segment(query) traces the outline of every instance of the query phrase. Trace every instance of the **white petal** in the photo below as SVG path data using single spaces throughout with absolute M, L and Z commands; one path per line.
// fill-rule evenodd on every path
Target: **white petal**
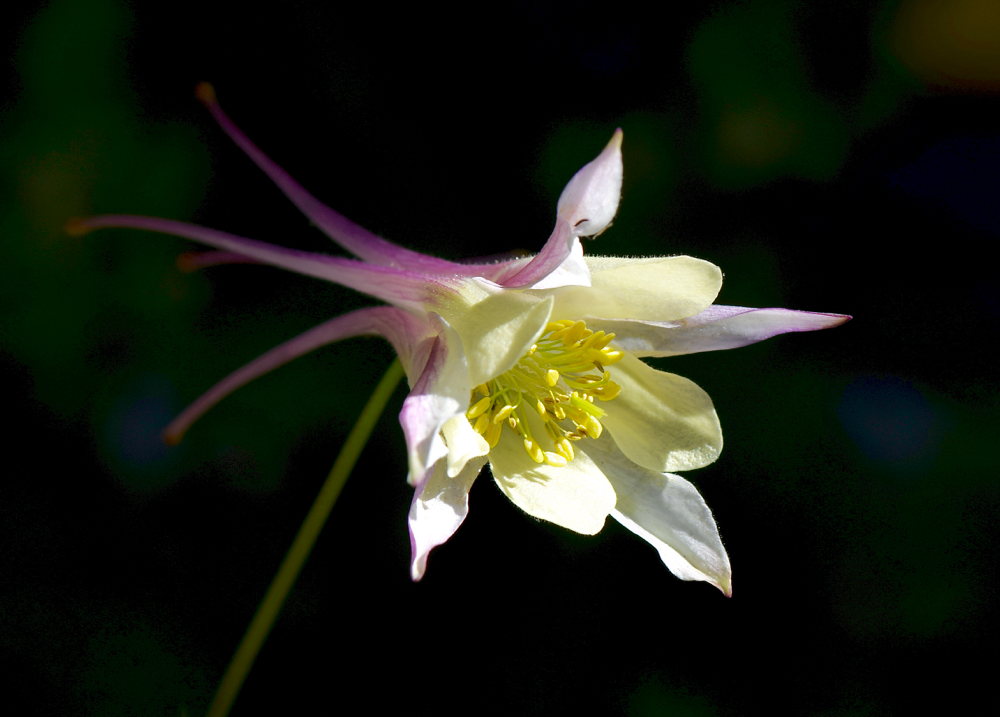
M 570 239 L 571 245 L 570 253 L 557 268 L 535 284 L 530 287 L 534 289 L 548 289 L 566 286 L 582 286 L 586 287 L 591 285 L 591 274 L 583 254 L 583 249 L 578 237 L 572 235 Z
M 472 386 L 461 341 L 456 332 L 440 316 L 429 314 L 429 318 L 439 333 L 432 346 L 424 369 L 401 408 L 400 419 L 408 448 L 409 482 L 418 480 L 441 458 L 449 451 L 440 435 L 443 426 L 452 418 L 463 414 L 467 409 Z
M 595 534 L 601 530 L 609 513 L 615 506 L 615 492 L 604 475 L 582 450 L 577 450 L 575 458 L 564 467 L 556 467 L 535 463 L 525 451 L 522 440 L 505 426 L 498 444 L 489 453 L 491 468 L 496 483 L 512 502 L 533 517 L 552 522 L 581 534 Z M 542 437 L 542 447 L 546 450 L 547 437 L 537 417 L 531 427 L 534 434 Z
M 455 477 L 448 477 L 444 461 L 439 461 L 430 479 L 416 490 L 408 518 L 412 554 L 411 561 L 411 576 L 414 581 L 420 580 L 424 575 L 428 553 L 435 547 L 444 543 L 452 536 L 464 520 L 468 512 L 468 496 L 470 488 L 486 461 L 484 457 L 471 459 Z
M 558 201 L 557 212 L 560 218 L 567 220 L 576 236 L 592 236 L 600 233 L 611 223 L 617 211 L 620 199 L 623 171 L 621 148 L 623 133 L 619 128 L 600 155 L 577 172 L 564 189 Z
M 552 316 L 557 319 L 599 317 L 615 319 L 636 319 L 654 321 L 670 321 L 695 315 L 712 304 L 721 287 L 722 275 L 718 267 L 709 262 L 685 256 L 677 256 L 657 259 L 620 260 L 602 270 L 595 270 L 595 265 L 588 261 L 591 271 L 591 288 L 568 286 L 546 292 L 556 298 Z
M 695 487 L 682 477 L 648 470 L 629 461 L 605 436 L 597 441 L 587 441 L 588 451 L 595 462 L 607 475 L 617 494 L 617 505 L 611 515 L 627 528 L 653 545 L 670 571 L 682 580 L 701 580 L 713 584 L 728 596 L 732 595 L 732 576 L 730 563 L 711 512 Z
M 439 312 L 459 334 L 465 351 L 470 382 L 473 386 L 491 380 L 511 368 L 528 350 L 541 333 L 550 317 L 552 298 L 542 298 L 518 291 L 506 290 L 480 278 L 463 282 L 459 291 L 442 293 L 435 301 Z
M 442 433 L 448 449 L 447 462 L 447 475 L 453 478 L 461 472 L 470 459 L 488 455 L 490 448 L 485 439 L 473 429 L 465 415 L 463 414 L 454 417 L 445 423 L 442 429 Z
M 627 353 L 624 358 L 609 369 L 613 380 L 623 388 L 618 396 L 610 402 L 598 404 L 608 413 L 600 420 L 626 456 L 635 463 L 658 472 L 688 470 L 710 464 L 717 458 L 722 448 L 721 428 L 710 397 L 699 387 L 688 379 L 653 368 Z
M 582 247 L 578 238 L 567 221 L 558 216 L 552 233 L 539 253 L 530 259 L 528 263 L 514 273 L 497 274 L 496 283 L 510 289 L 543 288 L 554 288 L 566 285 L 590 286 L 590 271 L 582 255 Z

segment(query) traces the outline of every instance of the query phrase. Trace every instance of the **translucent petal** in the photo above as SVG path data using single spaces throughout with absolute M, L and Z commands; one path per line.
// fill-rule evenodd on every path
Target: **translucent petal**
M 591 284 L 589 288 L 573 286 L 556 289 L 543 293 L 555 297 L 553 318 L 592 318 L 637 319 L 655 321 L 670 321 L 695 315 L 710 305 L 721 289 L 722 275 L 718 267 L 708 262 L 685 256 L 654 259 L 620 260 L 604 269 L 595 271 L 594 264 L 588 261 L 591 269 Z
M 416 488 L 408 518 L 411 546 L 411 578 L 418 582 L 425 574 L 427 557 L 431 549 L 446 542 L 455 532 L 464 520 L 468 512 L 468 495 L 471 487 L 486 461 L 485 457 L 471 459 L 455 477 L 448 477 L 445 461 L 439 461 L 427 482 Z
M 506 290 L 482 279 L 463 280 L 456 291 L 444 291 L 434 297 L 433 305 L 458 333 L 464 347 L 471 384 L 478 385 L 494 378 L 511 368 L 528 350 L 541 333 L 549 319 L 552 302 L 548 297 L 544 299 L 521 292 Z
M 522 440 L 505 427 L 499 442 L 491 451 L 489 457 L 495 482 L 513 503 L 532 516 L 552 522 L 582 534 L 595 534 L 601 530 L 609 513 L 615 506 L 615 492 L 604 475 L 582 450 L 577 450 L 574 459 L 564 467 L 555 467 L 534 462 L 525 451 Z M 545 435 L 540 420 L 528 415 L 534 435 Z
M 732 595 L 732 576 L 730 563 L 711 511 L 695 487 L 680 476 L 652 471 L 630 462 L 609 439 L 603 437 L 596 441 L 587 441 L 588 453 L 609 479 L 617 493 L 617 504 L 611 515 L 627 528 L 653 545 L 668 568 L 680 579 L 706 581 L 716 586 L 728 596 Z
M 490 448 L 485 439 L 473 429 L 464 414 L 454 417 L 445 423 L 442 429 L 443 436 L 448 449 L 447 461 L 447 476 L 452 477 L 457 476 L 471 459 L 488 455 Z
M 723 445 L 721 428 L 710 397 L 691 380 L 654 369 L 628 353 L 611 370 L 613 380 L 622 387 L 618 397 L 600 406 L 607 412 L 601 421 L 625 455 L 634 462 L 658 473 L 693 469 L 710 464 L 718 457 Z

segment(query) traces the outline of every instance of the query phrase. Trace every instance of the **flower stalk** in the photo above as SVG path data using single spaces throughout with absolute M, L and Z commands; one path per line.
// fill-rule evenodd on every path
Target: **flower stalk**
M 400 361 L 395 359 L 376 387 L 347 438 L 317 496 L 237 649 L 222 679 L 208 712 L 208 717 L 225 717 L 229 712 L 294 583 L 302 568 L 367 441 L 404 373 Z

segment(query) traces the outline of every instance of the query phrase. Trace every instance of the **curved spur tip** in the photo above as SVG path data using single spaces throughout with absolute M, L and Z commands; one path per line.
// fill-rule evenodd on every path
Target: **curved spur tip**
M 92 228 L 87 225 L 84 219 L 75 216 L 67 221 L 64 227 L 64 231 L 69 235 L 75 237 L 81 237 L 91 232 Z
M 177 446 L 182 440 L 184 436 L 184 431 L 171 430 L 169 427 L 161 433 L 161 438 L 165 444 L 172 447 Z
M 195 95 L 198 100 L 207 105 L 214 104 L 217 102 L 216 94 L 213 85 L 207 82 L 199 82 L 196 86 L 195 91 Z
M 202 266 L 199 259 L 204 252 L 195 252 L 185 252 L 177 256 L 175 263 L 177 269 L 183 273 L 193 273 L 199 270 Z

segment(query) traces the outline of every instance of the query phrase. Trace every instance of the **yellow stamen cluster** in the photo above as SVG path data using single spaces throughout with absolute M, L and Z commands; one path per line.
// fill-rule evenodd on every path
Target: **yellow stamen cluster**
M 536 462 L 561 467 L 574 458 L 572 442 L 585 437 L 598 438 L 604 429 L 599 419 L 606 414 L 593 400 L 609 401 L 617 396 L 622 387 L 612 381 L 606 368 L 623 358 L 623 353 L 608 347 L 615 335 L 589 331 L 583 321 L 562 320 L 548 323 L 541 337 L 518 362 L 514 367 L 500 376 L 475 388 L 466 415 L 477 432 L 483 435 L 490 447 L 497 446 L 504 423 L 522 439 L 528 455 Z M 527 411 L 538 413 L 554 451 L 545 451 L 530 430 L 527 418 Z

